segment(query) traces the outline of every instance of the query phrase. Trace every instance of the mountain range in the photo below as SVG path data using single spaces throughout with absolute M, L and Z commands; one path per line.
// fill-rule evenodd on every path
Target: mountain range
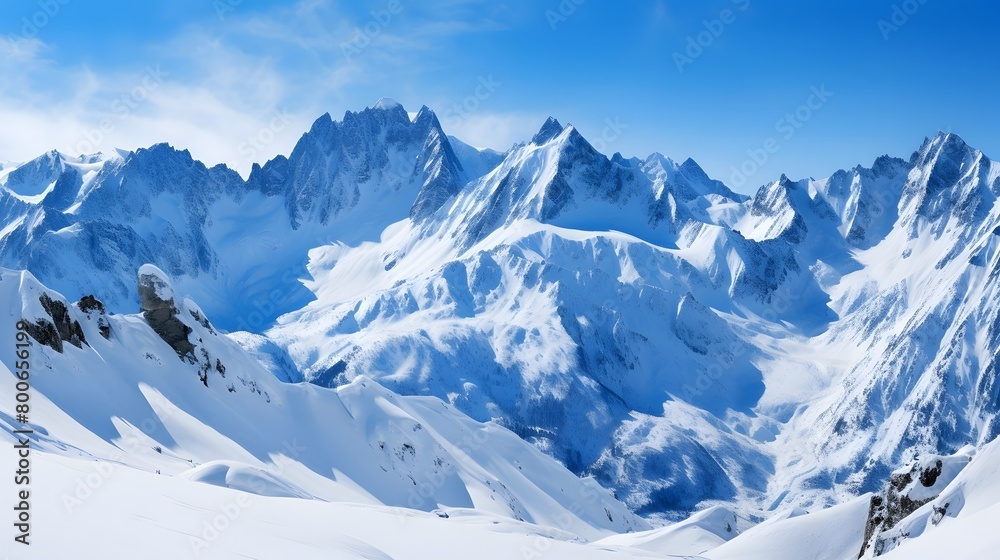
M 359 112 L 320 116 L 288 155 L 254 166 L 246 180 L 223 165 L 209 167 L 169 145 L 72 158 L 56 151 L 0 169 L 0 284 L 12 316 L 30 322 L 36 343 L 37 442 L 53 472 L 76 471 L 80 459 L 273 497 L 407 509 L 479 525 L 499 517 L 503 532 L 539 531 L 559 543 L 587 542 L 648 552 L 735 557 L 805 546 L 792 538 L 803 529 L 825 531 L 850 554 L 901 553 L 942 506 L 949 517 L 968 515 L 939 495 L 991 507 L 988 479 L 1000 426 L 997 357 L 1000 352 L 1000 166 L 950 132 L 928 138 L 906 159 L 887 156 L 821 179 L 776 178 L 749 196 L 732 191 L 689 158 L 681 163 L 657 153 L 641 159 L 599 153 L 575 127 L 549 118 L 534 137 L 502 153 L 474 148 L 447 134 L 430 108 L 411 113 L 386 98 Z M 897 503 L 901 494 L 914 506 L 881 513 L 875 499 Z M 4 407 L 0 423 L 12 437 L 15 422 Z M 286 450 L 290 433 L 307 451 Z M 357 544 L 358 557 L 381 557 Z

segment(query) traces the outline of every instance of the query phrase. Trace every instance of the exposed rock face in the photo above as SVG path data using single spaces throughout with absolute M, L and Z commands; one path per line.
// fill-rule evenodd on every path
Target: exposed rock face
M 78 306 L 83 312 L 90 313 L 96 311 L 101 314 L 105 313 L 105 309 L 103 303 L 95 298 L 93 295 L 89 295 L 83 297 L 78 304 Z
M 888 487 L 871 497 L 868 519 L 866 524 L 864 541 L 858 558 L 868 558 L 877 557 L 895 548 L 897 541 L 907 536 L 906 526 L 892 530 L 902 521 L 923 506 L 937 498 L 947 486 L 970 460 L 968 453 L 960 452 L 952 456 L 931 456 L 917 461 L 907 468 L 898 470 L 891 474 Z M 947 503 L 941 508 L 935 508 L 935 517 L 939 519 L 946 513 Z
M 151 327 L 161 338 L 171 346 L 180 357 L 193 355 L 195 347 L 187 338 L 193 330 L 176 317 L 180 313 L 174 301 L 173 290 L 164 273 L 154 266 L 146 264 L 139 268 L 138 275 L 138 290 L 141 308 L 144 317 Z
M 110 339 L 110 323 L 107 318 L 104 304 L 92 295 L 86 295 L 76 304 L 79 309 L 93 319 L 95 315 L 99 331 L 105 339 Z
M 46 294 L 43 293 L 40 297 L 40 302 L 48 314 L 52 317 L 55 328 L 63 342 L 67 342 L 79 348 L 82 348 L 82 344 L 86 342 L 85 337 L 79 323 L 70 317 L 67 306 L 62 302 L 51 298 Z
M 138 271 L 138 291 L 144 317 L 153 330 L 176 352 L 179 358 L 197 367 L 198 379 L 208 388 L 209 376 L 213 371 L 222 378 L 226 378 L 226 365 L 218 358 L 213 356 L 203 342 L 206 336 L 220 336 L 203 311 L 190 299 L 177 299 L 172 286 L 166 274 L 153 265 L 145 264 Z
M 914 500 L 902 492 L 912 483 L 914 472 L 905 473 L 894 473 L 890 478 L 889 486 L 882 492 L 873 496 L 870 503 L 868 519 L 865 530 L 865 538 L 859 558 L 863 558 L 868 548 L 872 548 L 874 556 L 880 556 L 883 550 L 882 542 L 876 537 L 879 533 L 893 528 L 896 524 L 933 498 L 929 498 L 925 500 Z M 922 470 L 918 475 L 922 483 L 925 478 L 926 474 Z
M 51 298 L 48 294 L 42 293 L 38 299 L 49 318 L 36 318 L 35 322 L 26 321 L 28 325 L 27 331 L 29 335 L 41 344 L 48 346 L 60 353 L 63 351 L 63 343 L 66 342 L 80 348 L 87 343 L 84 333 L 79 323 L 70 316 L 67 306 L 62 302 Z
M 61 353 L 63 348 L 62 342 L 53 324 L 43 320 L 39 320 L 35 323 L 27 323 L 26 332 L 35 340 L 39 343 L 48 346 Z

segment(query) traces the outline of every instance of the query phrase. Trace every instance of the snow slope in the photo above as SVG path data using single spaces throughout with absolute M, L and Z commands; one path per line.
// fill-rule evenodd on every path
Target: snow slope
M 35 478 L 41 497 L 32 503 L 82 534 L 88 525 L 71 522 L 93 516 L 67 517 L 91 508 L 132 525 L 141 518 L 139 535 L 157 536 L 150 542 L 172 541 L 163 534 L 180 521 L 176 510 L 212 508 L 236 499 L 235 490 L 287 504 L 289 514 L 301 520 L 324 511 L 350 518 L 359 507 L 378 519 L 393 519 L 395 507 L 459 519 L 456 525 L 508 531 L 579 543 L 615 532 L 648 527 L 592 479 L 581 479 L 509 431 L 493 423 L 477 423 L 436 398 L 398 396 L 365 377 L 334 390 L 307 384 L 282 384 L 214 326 L 193 302 L 178 295 L 156 267 L 142 267 L 141 276 L 154 276 L 157 296 L 171 304 L 174 319 L 187 327 L 190 350 L 182 354 L 155 330 L 159 319 L 149 315 L 109 315 L 83 303 L 71 305 L 25 272 L 0 271 L 0 295 L 8 316 L 41 326 L 53 325 L 66 342 L 58 351 L 53 339 L 36 340 L 31 349 L 31 449 L 41 469 L 50 469 L 56 479 Z M 0 386 L 0 424 L 7 454 L 14 439 L 13 382 Z M 105 495 L 93 488 L 93 500 L 78 495 L 75 478 L 95 471 L 111 490 Z M 5 365 L 14 363 L 12 343 L 0 350 L 6 380 L 14 379 Z M 245 530 L 251 532 L 281 515 L 272 510 Z M 14 321 L 6 322 L 0 335 L 14 341 Z M 62 325 L 83 333 L 70 344 Z M 42 548 L 65 545 L 38 535 Z M 81 540 L 95 543 L 113 527 Z M 161 491 L 179 494 L 164 506 Z M 150 497 L 148 502 L 129 497 L 137 491 Z M 207 485 L 230 489 L 220 493 L 207 490 Z M 354 506 L 325 506 L 329 502 L 358 504 Z M 356 541 L 343 537 L 348 550 Z M 129 544 L 117 552 L 138 550 Z M 106 339 L 101 324 L 110 326 Z
M 602 539 L 594 544 L 618 546 L 649 551 L 668 556 L 695 556 L 706 553 L 719 547 L 737 536 L 751 525 L 745 520 L 740 518 L 733 512 L 721 506 L 715 506 L 696 513 L 686 520 L 661 528 L 638 532 L 615 535 Z
M 111 463 L 101 463 L 40 452 L 33 465 L 38 481 L 32 506 L 36 516 L 30 547 L 16 546 L 7 538 L 0 545 L 0 553 L 27 560 L 91 558 L 170 560 L 184 558 L 281 560 L 286 558 L 307 559 L 422 560 L 430 558 L 477 558 L 503 560 L 535 554 L 564 559 L 661 558 L 653 554 L 582 543 L 571 533 L 489 515 L 441 518 L 435 514 L 368 504 L 264 496 L 221 487 L 203 485 L 173 476 L 160 475 Z M 0 452 L 0 461 L 8 464 L 13 450 L 5 443 Z M 75 500 L 77 493 L 85 498 L 72 507 L 63 506 L 68 496 Z

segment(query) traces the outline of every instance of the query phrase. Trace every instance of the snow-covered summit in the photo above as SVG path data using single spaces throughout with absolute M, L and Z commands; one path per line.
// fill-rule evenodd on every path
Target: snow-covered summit
M 553 117 L 548 117 L 539 130 L 531 140 L 531 144 L 542 145 L 562 134 L 564 127 L 560 124 L 558 120 Z
M 402 105 L 390 98 L 383 97 L 377 100 L 372 106 L 373 109 L 390 110 L 394 110 L 398 108 L 402 108 Z

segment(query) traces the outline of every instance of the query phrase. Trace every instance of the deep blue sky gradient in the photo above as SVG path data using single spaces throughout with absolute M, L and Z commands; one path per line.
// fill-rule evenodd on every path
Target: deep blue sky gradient
M 161 140 L 192 149 L 195 156 L 240 167 L 242 129 L 227 137 L 226 128 L 267 126 L 276 111 L 292 112 L 296 118 L 253 157 L 259 160 L 286 152 L 313 119 L 327 110 L 337 118 L 346 110 L 360 110 L 382 96 L 395 98 L 412 112 L 425 104 L 436 110 L 447 130 L 476 145 L 503 149 L 516 140 L 529 138 L 548 114 L 573 124 L 608 153 L 643 156 L 657 150 L 677 160 L 692 156 L 713 176 L 747 192 L 785 172 L 794 178 L 825 176 L 839 168 L 868 163 L 883 152 L 905 157 L 939 129 L 955 132 L 988 154 L 1000 158 L 1000 114 L 995 107 L 1000 75 L 1000 7 L 993 2 L 962 0 L 847 0 L 843 1 L 731 0 L 629 2 L 562 0 L 487 2 L 461 0 L 346 2 L 323 1 L 205 0 L 150 1 L 14 0 L 0 4 L 0 35 L 8 44 L 0 70 L 11 78 L 0 89 L 0 103 L 19 114 L 37 114 L 38 122 L 65 121 L 59 131 L 92 123 L 153 64 L 168 72 L 165 85 L 101 143 L 132 149 Z M 30 124 L 6 125 L 0 133 L 0 160 L 24 159 L 54 146 L 71 152 L 75 136 L 51 140 Z M 781 121 L 809 100 L 814 108 L 799 112 L 792 136 L 780 131 Z M 216 123 L 195 109 L 206 104 L 226 108 L 226 120 Z M 833 93 L 824 103 L 809 99 L 814 87 Z M 742 166 L 750 175 L 737 182 L 732 171 Z M 770 138 L 771 153 L 761 160 L 760 150 Z M 25 27 L 25 18 L 46 24 Z M 702 46 L 686 51 L 700 35 Z M 678 54 L 690 57 L 678 68 Z M 746 164 L 755 152 L 759 162 Z

